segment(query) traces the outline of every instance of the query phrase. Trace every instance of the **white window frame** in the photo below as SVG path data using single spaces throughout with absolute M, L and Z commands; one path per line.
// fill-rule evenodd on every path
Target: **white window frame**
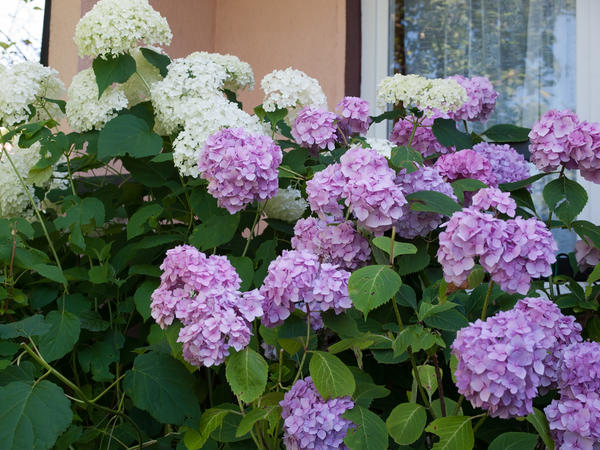
M 600 123 L 600 35 L 597 31 L 597 27 L 600 22 L 600 0 L 576 0 L 576 112 L 582 119 Z M 361 96 L 370 103 L 372 116 L 381 113 L 376 104 L 376 86 L 381 79 L 388 75 L 390 50 L 389 45 L 389 34 L 391 18 L 389 13 L 390 5 L 389 0 L 361 0 L 362 41 Z M 600 224 L 600 185 L 581 179 L 579 181 L 586 189 L 589 195 L 588 204 L 578 218 Z M 387 127 L 384 122 L 372 127 L 368 135 L 381 138 L 387 138 Z

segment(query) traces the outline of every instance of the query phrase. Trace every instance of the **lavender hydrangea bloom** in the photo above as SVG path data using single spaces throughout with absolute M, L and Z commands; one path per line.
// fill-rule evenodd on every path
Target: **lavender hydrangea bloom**
M 571 162 L 570 151 L 569 136 L 577 130 L 579 123 L 577 116 L 572 112 L 568 110 L 559 111 L 557 110 L 550 110 L 543 114 L 537 122 L 535 122 L 529 134 L 530 143 L 529 148 L 531 155 L 531 160 L 539 170 L 547 172 L 554 170 L 562 164 L 568 165 L 568 168 L 575 168 Z
M 585 121 L 580 124 L 578 133 L 574 133 L 568 138 L 572 146 L 570 150 L 571 158 L 577 162 L 581 175 L 587 180 L 596 183 L 600 183 L 600 124 L 596 123 L 590 123 Z
M 368 131 L 371 121 L 369 114 L 369 103 L 359 97 L 346 96 L 337 105 L 336 110 L 339 116 L 338 125 L 346 137 L 355 133 L 364 134 Z
M 587 269 L 595 267 L 600 261 L 600 251 L 595 246 L 591 244 L 586 240 L 578 240 L 575 244 L 575 257 L 578 265 L 581 271 L 586 271 Z
M 556 450 L 600 450 L 600 394 L 596 392 L 588 392 L 587 394 L 574 397 L 562 397 L 558 400 L 553 400 L 549 406 L 544 409 L 555 444 Z
M 291 241 L 292 248 L 296 250 L 307 251 L 319 256 L 320 261 L 338 265 L 344 269 L 352 271 L 362 266 L 370 259 L 371 251 L 367 240 L 357 232 L 351 220 L 336 223 L 331 220 L 323 220 L 310 217 L 305 219 L 299 219 L 294 228 L 295 234 Z
M 396 183 L 405 195 L 420 191 L 434 191 L 442 193 L 456 200 L 453 190 L 451 185 L 445 181 L 434 167 L 430 167 L 424 166 L 411 173 L 406 173 L 405 169 L 400 170 L 396 179 Z M 417 236 L 424 236 L 438 228 L 442 221 L 442 215 L 437 213 L 416 211 L 410 209 L 409 204 L 404 205 L 404 211 L 401 219 L 395 223 L 398 235 L 404 238 L 411 239 Z
M 314 153 L 318 153 L 319 149 L 326 149 L 333 150 L 337 139 L 336 114 L 316 107 L 308 106 L 300 111 L 295 119 L 291 130 L 291 134 L 298 144 L 310 150 Z
M 595 392 L 600 394 L 600 343 L 596 342 L 582 342 L 580 338 L 577 343 L 570 345 L 563 350 L 558 365 L 558 386 L 563 396 L 569 396 L 574 398 L 581 395 L 585 395 L 590 392 Z
M 278 167 L 282 160 L 282 150 L 269 137 L 262 135 L 252 135 L 240 128 L 225 128 L 209 137 L 198 161 L 198 166 L 201 176 L 209 182 L 207 191 L 218 200 L 218 205 L 226 209 L 232 214 L 244 209 L 246 205 L 255 200 L 262 201 L 275 196 L 278 191 Z
M 285 251 L 270 264 L 263 285 L 260 289 L 260 293 L 264 298 L 262 323 L 269 328 L 281 324 L 296 308 L 310 313 L 311 325 L 315 330 L 323 326 L 319 313 L 331 309 L 338 313 L 352 305 L 348 295 L 347 285 L 350 273 L 339 269 L 337 266 L 326 263 L 321 264 L 317 255 L 308 252 L 295 250 Z
M 495 209 L 499 212 L 507 215 L 510 217 L 514 217 L 516 209 L 516 203 L 510 196 L 510 192 L 503 192 L 496 188 L 484 188 L 476 192 L 472 198 L 472 207 L 483 210 Z
M 432 129 L 434 118 L 425 118 L 415 132 L 410 146 L 421 153 L 424 158 L 437 154 L 445 154 L 456 151 L 454 147 L 446 148 L 440 144 L 433 134 Z M 400 146 L 408 146 L 413 129 L 413 123 L 409 120 L 405 119 L 401 119 L 396 122 L 390 135 L 389 140 Z
M 282 410 L 284 441 L 286 448 L 299 450 L 308 449 L 333 450 L 341 449 L 348 450 L 343 441 L 349 429 L 354 427 L 352 422 L 342 417 L 344 413 L 354 407 L 354 403 L 350 397 L 332 398 L 326 401 L 321 396 L 316 389 L 311 377 L 299 379 L 285 395 L 280 403 Z
M 312 179 L 307 181 L 306 186 L 307 199 L 312 211 L 323 217 L 328 214 L 341 219 L 343 216 L 343 208 L 340 202 L 346 180 L 344 176 L 341 172 L 341 167 L 339 163 L 329 165 L 329 166 L 323 170 L 315 173 Z
M 553 379 L 554 374 L 548 366 L 554 362 L 548 355 L 560 351 L 565 336 L 553 328 L 553 324 L 567 322 L 558 309 L 550 300 L 526 298 L 519 301 L 513 310 L 500 312 L 484 321 L 478 320 L 459 331 L 452 347 L 452 351 L 459 361 L 455 373 L 458 390 L 475 406 L 488 410 L 492 417 L 506 418 L 524 416 L 532 412 L 532 401 L 537 396 L 539 387 Z M 578 331 L 571 320 L 571 332 Z M 567 341 L 571 334 L 567 334 Z
M 241 293 L 239 289 L 241 281 L 235 270 L 226 257 L 213 255 L 209 257 L 187 244 L 168 250 L 162 265 L 161 284 L 152 294 L 151 313 L 156 322 L 164 329 L 177 319 L 184 325 L 179 332 L 178 342 L 183 342 L 183 356 L 189 362 L 197 366 L 209 366 L 221 364 L 229 353 L 229 347 L 239 350 L 248 345 L 252 332 L 251 322 L 262 315 L 262 306 L 263 298 L 257 290 Z
M 468 178 L 476 179 L 481 181 L 489 186 L 497 186 L 497 181 L 490 163 L 486 158 L 473 150 L 467 149 L 454 153 L 443 155 L 436 161 L 435 166 L 443 177 L 449 181 Z
M 492 171 L 498 184 L 520 181 L 530 176 L 530 168 L 525 158 L 514 149 L 508 145 L 491 144 L 486 142 L 482 142 L 474 146 L 473 150 L 482 155 L 491 163 Z
M 486 122 L 494 110 L 498 95 L 488 78 L 478 76 L 469 78 L 459 75 L 448 77 L 457 81 L 466 90 L 467 96 L 467 100 L 461 108 L 448 114 L 448 116 L 454 120 L 461 121 L 459 120 Z

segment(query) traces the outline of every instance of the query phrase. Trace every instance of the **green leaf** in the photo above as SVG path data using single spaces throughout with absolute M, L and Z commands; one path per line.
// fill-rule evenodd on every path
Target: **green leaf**
M 42 264 L 36 264 L 31 267 L 31 269 L 48 279 L 65 285 L 68 283 L 63 273 L 60 268 L 54 265 Z
M 255 423 L 261 420 L 265 420 L 269 415 L 274 414 L 281 414 L 281 407 L 277 405 L 271 405 L 263 408 L 257 409 L 252 410 L 243 417 L 240 423 L 236 432 L 236 437 L 240 437 L 250 432 Z
M 167 355 L 155 352 L 151 352 L 135 357 L 133 368 L 127 373 L 123 381 L 124 390 L 137 408 L 147 411 L 159 422 L 181 425 L 186 417 L 197 417 L 200 412 L 197 398 L 190 390 L 194 383 L 194 379 L 181 363 Z
M 82 199 L 78 197 L 71 196 L 64 200 L 63 207 L 67 206 L 64 216 L 59 216 L 54 222 L 57 228 L 69 230 L 69 242 L 74 243 L 79 249 L 85 250 L 85 243 L 82 232 L 82 227 L 90 225 L 87 228 L 91 229 L 104 223 L 105 213 L 104 204 L 98 198 L 90 197 Z
M 456 147 L 456 150 L 469 149 L 473 147 L 473 140 L 471 135 L 459 131 L 456 127 L 456 121 L 450 119 L 435 118 L 432 130 L 434 135 L 440 144 L 445 147 Z
M 114 363 L 118 363 L 120 358 L 120 350 L 123 346 L 125 340 L 122 334 L 117 331 L 113 331 L 106 334 L 102 340 L 94 342 L 91 347 L 81 349 L 76 353 L 80 364 L 85 372 L 91 371 L 93 380 L 100 382 L 109 382 L 113 380 L 114 376 L 110 371 L 110 365 Z
M 464 203 L 464 192 L 473 192 L 483 188 L 489 187 L 486 184 L 479 180 L 467 178 L 457 180 L 451 183 L 454 193 L 458 199 L 461 204 Z
M 441 347 L 445 347 L 445 344 L 441 337 L 434 334 L 428 330 L 424 328 L 419 324 L 405 326 L 397 336 L 392 345 L 394 351 L 394 355 L 398 356 L 407 351 L 408 347 L 415 353 L 421 350 L 427 350 L 436 344 Z
M 264 358 L 259 354 L 248 347 L 240 351 L 229 356 L 226 368 L 226 378 L 234 394 L 246 403 L 250 403 L 261 395 L 265 391 L 268 375 L 268 366 Z
M 3 449 L 48 449 L 52 448 L 59 434 L 66 430 L 71 423 L 73 414 L 69 402 L 62 389 L 50 381 L 44 380 L 37 382 L 26 382 L 20 381 L 12 382 L 0 388 L 0 442 Z
M 554 450 L 554 442 L 550 434 L 549 424 L 545 415 L 543 412 L 536 408 L 533 408 L 533 413 L 526 416 L 526 420 L 535 428 L 548 450 Z
M 409 254 L 413 254 L 417 253 L 417 248 L 413 244 L 401 242 L 394 241 L 393 246 L 393 252 L 394 256 Z M 379 236 L 374 238 L 372 242 L 375 246 L 379 248 L 389 255 L 391 250 L 392 244 L 391 238 L 383 236 Z
M 234 236 L 239 224 L 240 218 L 240 214 L 235 215 L 213 216 L 208 219 L 196 227 L 190 237 L 190 244 L 191 244 L 203 251 L 228 243 Z
M 55 135 L 51 135 L 46 139 L 41 140 L 40 159 L 30 171 L 30 173 L 44 170 L 58 162 L 58 161 L 64 152 L 68 151 L 70 144 L 68 139 L 64 133 L 60 132 Z
M 448 311 L 442 312 L 428 316 L 424 320 L 425 324 L 433 328 L 449 331 L 457 331 L 467 326 L 469 322 L 465 316 L 461 312 L 456 309 L 453 309 Z
M 39 350 L 46 361 L 50 362 L 58 359 L 70 352 L 79 338 L 81 326 L 79 318 L 70 312 L 50 311 L 46 317 L 46 321 L 51 327 L 47 333 L 40 338 Z
M 396 265 L 399 274 L 403 276 L 409 274 L 417 272 L 424 269 L 428 266 L 431 259 L 428 250 L 428 245 L 426 241 L 422 240 L 413 241 L 413 243 L 417 248 L 417 253 L 413 255 L 400 256 L 397 260 Z M 403 295 L 403 291 L 401 288 L 400 295 L 401 297 Z M 414 305 L 415 309 L 416 305 Z M 416 296 L 415 301 L 416 303 Z
M 138 209 L 129 219 L 127 225 L 127 239 L 129 240 L 134 238 L 137 236 L 142 234 L 146 231 L 144 225 L 152 218 L 158 218 L 163 211 L 164 210 L 161 204 L 157 203 L 153 203 L 149 204 L 146 204 Z
M 538 439 L 536 435 L 530 433 L 518 432 L 506 432 L 495 438 L 489 445 L 488 450 L 534 450 Z
M 390 164 L 397 170 L 406 169 L 406 173 L 411 173 L 417 170 L 419 166 L 423 164 L 423 159 L 421 154 L 413 148 L 401 146 L 402 147 L 394 147 L 391 152 Z
M 128 54 L 122 54 L 118 56 L 107 55 L 104 57 L 98 57 L 94 59 L 92 65 L 98 88 L 98 98 L 99 100 L 103 93 L 112 83 L 124 83 L 136 72 L 136 64 L 134 59 Z
M 510 124 L 498 124 L 489 128 L 482 133 L 493 142 L 498 143 L 508 143 L 527 142 L 529 139 L 528 135 L 531 130 L 528 128 L 521 127 Z
M 19 337 L 26 337 L 30 336 L 43 335 L 47 333 L 51 326 L 50 324 L 44 321 L 44 315 L 36 314 L 19 321 L 5 324 L 0 324 L 0 339 L 9 339 Z
M 457 202 L 450 197 L 442 193 L 434 191 L 418 191 L 406 196 L 406 199 L 411 202 L 411 209 L 417 211 L 422 211 L 439 213 L 449 217 L 455 212 L 460 211 L 462 208 Z
M 140 50 L 145 59 L 152 65 L 159 69 L 159 71 L 162 77 L 166 77 L 168 73 L 167 67 L 171 62 L 170 58 L 166 55 L 157 52 L 148 48 L 141 48 Z
M 240 288 L 241 291 L 247 291 L 251 286 L 254 275 L 254 268 L 253 263 L 251 259 L 247 257 L 239 257 L 228 255 L 227 257 L 232 265 L 236 270 L 242 281 Z
M 367 317 L 368 313 L 389 301 L 395 295 L 402 284 L 400 276 L 392 269 L 388 266 L 380 265 L 373 265 L 360 268 L 351 274 L 348 284 L 348 292 L 356 309 L 360 310 Z
M 152 294 L 160 284 L 158 280 L 146 280 L 138 287 L 134 295 L 134 300 L 136 309 L 145 321 L 149 319 L 151 314 L 151 310 L 150 306 L 151 302 L 151 296 Z
M 358 426 L 356 428 L 349 430 L 343 441 L 350 450 L 384 450 L 388 449 L 388 437 L 386 425 L 380 417 L 366 408 L 358 405 L 351 410 L 347 412 L 342 416 Z
M 416 367 L 423 387 L 427 392 L 430 398 L 434 394 L 438 387 L 437 378 L 435 372 L 435 367 L 428 365 L 421 365 Z
M 546 176 L 557 173 L 555 172 L 547 172 L 543 173 L 540 173 L 519 181 L 508 183 L 499 184 L 499 188 L 503 191 L 510 192 L 521 189 L 530 185 L 536 181 Z
M 563 176 L 550 182 L 544 187 L 543 194 L 544 199 L 550 210 L 554 212 L 560 219 L 564 223 L 569 226 L 576 217 L 583 209 L 587 203 L 588 197 L 586 190 L 576 182 Z
M 157 155 L 161 152 L 162 146 L 162 140 L 160 136 L 153 132 L 149 124 L 144 120 L 131 114 L 123 114 L 115 117 L 108 122 L 100 132 L 98 140 L 98 159 L 105 160 L 113 157 L 129 155 L 134 158 L 140 158 Z
M 469 274 L 467 278 L 468 284 L 469 289 L 475 289 L 483 283 L 485 276 L 485 271 L 482 266 L 476 264 Z
M 572 227 L 575 232 L 583 239 L 589 239 L 593 243 L 596 248 L 600 248 L 600 228 L 591 222 L 579 220 L 572 223 Z
M 386 421 L 386 426 L 387 430 L 396 443 L 400 445 L 409 445 L 415 442 L 423 433 L 427 419 L 427 414 L 424 407 L 415 403 L 404 403 L 396 406 L 392 411 Z
M 440 437 L 440 441 L 433 446 L 433 450 L 461 450 L 472 449 L 474 445 L 474 436 L 470 417 L 462 416 L 457 417 L 445 417 L 436 419 L 427 426 L 425 430 Z
M 375 123 L 379 123 L 385 120 L 394 120 L 398 118 L 404 117 L 405 115 L 404 111 L 400 110 L 391 110 L 383 113 L 377 116 L 372 116 L 370 117 L 374 124 Z
M 338 358 L 332 354 L 320 351 L 315 351 L 312 355 L 309 365 L 309 371 L 315 386 L 318 391 L 325 400 L 336 397 L 350 396 L 354 393 L 355 387 L 355 380 L 349 368 Z
M 232 408 L 218 407 L 206 410 L 202 414 L 198 428 L 199 432 L 199 436 L 197 433 L 192 435 L 188 439 L 187 432 L 184 440 L 187 448 L 199 449 L 203 447 L 212 432 L 221 426 L 226 416 L 232 412 Z

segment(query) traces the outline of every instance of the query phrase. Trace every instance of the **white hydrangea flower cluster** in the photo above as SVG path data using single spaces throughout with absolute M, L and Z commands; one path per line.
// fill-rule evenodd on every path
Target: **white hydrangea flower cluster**
M 86 69 L 74 76 L 68 91 L 68 99 L 66 107 L 66 113 L 69 124 L 75 131 L 82 132 L 102 128 L 104 124 L 116 116 L 118 111 L 128 106 L 128 101 L 122 85 L 110 86 L 103 93 L 99 100 L 98 97 L 98 89 L 94 73 L 92 69 Z
M 235 91 L 242 89 L 247 89 L 252 90 L 255 82 L 253 71 L 249 63 L 240 60 L 236 55 L 212 53 L 200 52 L 217 64 L 226 69 L 227 77 L 224 81 L 223 88 L 228 90 Z
M 139 74 L 133 74 L 122 86 L 128 101 L 128 106 L 131 107 L 139 103 L 149 100 L 150 96 L 148 89 L 143 80 L 150 86 L 163 79 L 158 68 L 148 62 L 141 51 L 141 46 L 131 50 L 129 53 L 134 59 L 136 63 L 136 70 Z M 147 46 L 145 47 L 158 53 L 165 54 L 159 47 Z
M 277 109 L 290 108 L 295 108 L 300 109 L 305 106 L 312 106 L 327 109 L 327 99 L 318 81 L 299 70 L 289 67 L 284 70 L 275 70 L 264 77 L 261 82 L 261 86 L 265 94 L 263 102 L 263 107 L 265 111 L 271 112 Z
M 170 45 L 172 34 L 166 19 L 150 6 L 147 0 L 99 0 L 90 11 L 83 16 L 77 25 L 74 40 L 81 56 L 102 57 L 122 54 L 142 43 L 147 45 L 158 44 Z
M 381 138 L 367 137 L 366 142 L 369 146 L 379 154 L 389 159 L 391 156 L 391 151 L 396 145 L 390 141 L 386 139 Z
M 462 107 L 467 100 L 466 90 L 454 79 L 429 79 L 413 74 L 408 75 L 396 74 L 382 79 L 377 88 L 378 105 L 382 108 L 388 103 L 396 104 L 401 102 L 406 106 L 414 106 L 421 110 L 429 117 L 436 114 L 454 111 Z
M 297 189 L 293 189 L 290 185 L 285 189 L 278 189 L 277 195 L 266 202 L 264 209 L 265 214 L 270 218 L 277 219 L 289 222 L 293 222 L 302 217 L 309 203 L 301 197 L 301 192 Z
M 32 113 L 30 105 L 35 108 L 36 116 L 33 120 L 43 120 L 51 118 L 58 120 L 62 117 L 62 113 L 57 104 L 46 101 L 46 98 L 55 99 L 60 99 L 64 96 L 65 88 L 56 70 L 43 66 L 36 62 L 22 62 L 7 68 L 2 67 L 0 71 L 0 113 L 0 123 L 6 126 L 11 126 L 27 119 Z

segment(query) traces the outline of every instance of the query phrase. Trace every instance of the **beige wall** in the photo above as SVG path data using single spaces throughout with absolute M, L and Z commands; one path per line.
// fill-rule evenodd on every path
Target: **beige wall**
M 171 57 L 181 57 L 198 50 L 233 54 L 250 63 L 254 70 L 257 83 L 255 90 L 241 94 L 241 99 L 250 108 L 262 101 L 260 81 L 265 74 L 275 69 L 282 69 L 292 66 L 303 71 L 319 80 L 328 98 L 330 109 L 344 96 L 346 0 L 150 0 L 151 5 L 166 17 L 173 32 L 174 38 L 171 46 L 166 49 Z M 89 60 L 79 60 L 73 40 L 75 27 L 80 17 L 92 7 L 96 0 L 53 0 L 50 31 L 49 65 L 59 70 L 61 77 L 67 86 L 77 71 L 89 65 Z

